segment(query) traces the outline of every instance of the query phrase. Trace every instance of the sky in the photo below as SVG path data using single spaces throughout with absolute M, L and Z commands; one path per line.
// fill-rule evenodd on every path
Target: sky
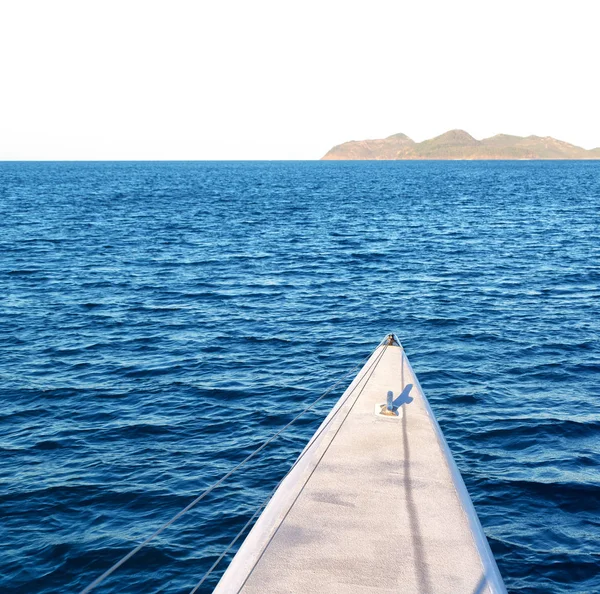
M 498 133 L 551 136 L 588 148 L 600 146 L 600 48 L 598 44 L 599 0 L 405 1 L 184 0 L 76 0 L 0 0 L 0 160 L 273 159 L 318 159 L 334 145 L 345 141 L 384 137 L 402 131 L 418 142 L 458 127 L 481 139 Z

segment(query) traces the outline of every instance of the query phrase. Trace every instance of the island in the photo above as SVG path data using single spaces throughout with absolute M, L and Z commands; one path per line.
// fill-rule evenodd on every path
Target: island
M 351 141 L 335 146 L 323 156 L 321 160 L 531 160 L 535 159 L 550 160 L 600 160 L 600 147 L 589 150 L 549 137 L 529 136 L 525 137 L 503 134 L 499 134 L 479 141 L 463 130 L 452 130 L 437 137 L 417 143 L 401 132 L 383 139 Z

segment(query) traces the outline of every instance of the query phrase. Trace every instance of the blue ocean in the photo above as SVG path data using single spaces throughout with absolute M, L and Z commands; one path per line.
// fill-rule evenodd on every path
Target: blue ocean
M 369 354 L 389 331 L 397 332 L 455 456 L 510 593 L 600 592 L 600 163 L 596 162 L 204 162 L 0 163 L 0 590 L 3 594 L 78 592 L 219 478 Z M 96 590 L 103 593 L 189 592 L 279 481 L 345 388 L 342 384 L 245 467 L 120 568 Z M 210 593 L 231 558 L 228 554 L 205 585 Z

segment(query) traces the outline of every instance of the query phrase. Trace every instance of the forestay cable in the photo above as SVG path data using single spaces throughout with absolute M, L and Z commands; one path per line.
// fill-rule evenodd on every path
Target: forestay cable
M 356 385 L 349 393 L 340 405 L 336 412 L 317 432 L 286 474 L 269 493 L 258 508 L 222 553 L 194 587 L 189 594 L 195 594 L 202 585 L 216 568 L 221 561 L 233 547 L 241 536 L 266 506 L 271 498 L 283 482 L 289 475 L 319 437 L 337 416 L 337 414 L 350 398 L 359 386 L 363 378 L 367 378 L 342 422 L 342 426 L 354 405 L 364 390 L 370 378 L 373 374 L 384 354 L 387 348 L 387 344 L 378 356 L 373 362 Z M 361 364 L 361 368 L 370 357 Z
M 366 359 L 346 373 L 314 401 L 300 412 L 294 418 L 265 441 L 222 477 L 206 489 L 189 504 L 117 562 L 80 592 L 80 594 L 87 594 L 99 585 L 109 576 L 177 520 L 201 501 L 214 490 L 220 486 L 233 474 L 264 449 L 268 445 L 286 430 L 298 419 L 309 411 L 350 375 L 365 364 L 372 355 L 372 352 Z

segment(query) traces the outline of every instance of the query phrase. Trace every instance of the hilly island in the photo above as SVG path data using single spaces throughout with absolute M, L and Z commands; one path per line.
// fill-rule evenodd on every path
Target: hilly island
M 600 159 L 600 147 L 588 150 L 551 137 L 528 136 L 524 137 L 504 134 L 500 134 L 478 141 L 464 130 L 452 130 L 437 137 L 417 143 L 403 133 L 395 134 L 383 139 L 351 141 L 335 146 L 323 156 L 321 160 L 418 160 L 422 159 L 441 160 L 508 160 L 531 159 L 564 160 L 581 160 Z

